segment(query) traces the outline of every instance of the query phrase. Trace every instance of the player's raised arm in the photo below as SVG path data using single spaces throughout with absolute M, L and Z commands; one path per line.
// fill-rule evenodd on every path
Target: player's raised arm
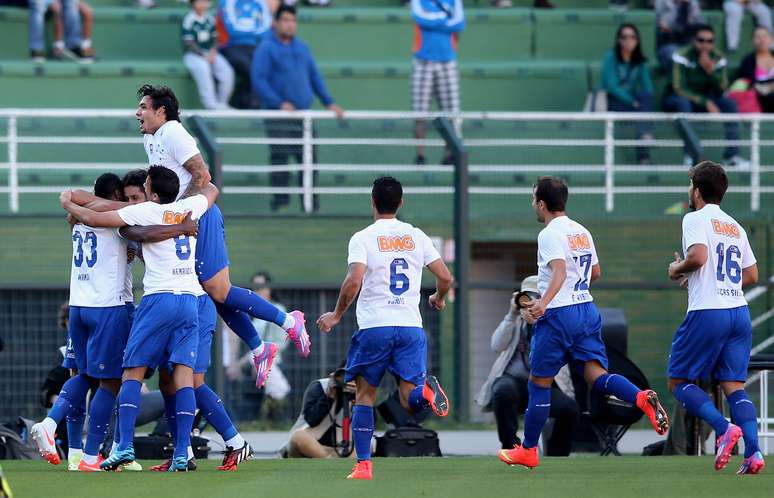
M 335 325 L 339 323 L 343 315 L 357 296 L 362 285 L 363 279 L 366 269 L 366 265 L 362 263 L 350 263 L 347 275 L 342 283 L 335 310 L 332 312 L 325 313 L 318 318 L 317 325 L 323 332 L 329 332 Z
M 66 211 L 74 216 L 83 223 L 92 227 L 106 227 L 115 228 L 125 226 L 126 224 L 115 211 L 99 212 L 80 206 L 72 202 L 72 191 L 65 191 L 60 194 L 60 202 L 62 206 Z
M 203 192 L 211 180 L 211 176 L 207 166 L 203 159 L 201 153 L 194 155 L 185 162 L 183 166 L 191 175 L 191 180 L 186 190 L 182 195 L 181 198 L 189 197 Z
M 202 189 L 200 193 L 206 197 L 208 202 L 208 208 L 212 206 L 215 202 L 219 194 L 219 191 L 216 186 L 208 181 L 208 182 Z
M 71 191 L 71 202 L 77 205 L 87 208 L 91 210 L 100 212 L 113 211 L 126 207 L 130 203 L 101 198 L 89 192 L 79 189 Z
M 122 237 L 132 241 L 149 243 L 161 241 L 182 236 L 192 236 L 196 237 L 198 234 L 198 223 L 191 218 L 190 211 L 183 220 L 179 224 L 165 225 L 139 226 L 124 226 L 119 230 Z
M 426 266 L 436 278 L 436 292 L 429 297 L 430 305 L 439 311 L 445 309 L 445 298 L 453 284 L 454 280 L 448 268 L 440 257 Z

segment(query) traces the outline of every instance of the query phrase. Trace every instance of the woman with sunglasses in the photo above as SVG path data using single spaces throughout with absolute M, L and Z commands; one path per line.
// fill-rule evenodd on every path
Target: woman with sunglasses
M 608 110 L 615 112 L 652 112 L 654 105 L 654 89 L 647 64 L 647 60 L 642 52 L 639 31 L 633 24 L 625 23 L 619 27 L 616 34 L 615 47 L 608 51 L 603 62 L 602 71 L 602 89 L 607 92 Z M 652 123 L 646 122 L 637 122 L 637 133 L 638 139 L 648 140 L 653 138 L 652 133 Z M 644 147 L 637 147 L 637 159 L 640 164 L 649 164 L 650 160 L 648 149 Z

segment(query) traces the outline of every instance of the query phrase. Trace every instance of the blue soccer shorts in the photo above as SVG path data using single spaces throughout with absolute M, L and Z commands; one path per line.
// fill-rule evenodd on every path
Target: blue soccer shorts
M 230 265 L 226 243 L 226 236 L 223 216 L 217 204 L 213 204 L 200 219 L 195 255 L 196 259 L 196 271 L 200 282 L 205 282 L 209 280 L 222 270 Z
M 668 374 L 670 378 L 693 380 L 710 378 L 720 381 L 746 381 L 752 341 L 752 328 L 749 309 L 747 305 L 735 308 L 697 310 L 689 312 L 674 335 L 668 365 Z
M 607 370 L 608 362 L 605 348 L 601 333 L 602 325 L 601 317 L 595 305 L 591 302 L 577 304 L 549 309 L 534 325 L 529 358 L 531 374 L 536 377 L 554 377 L 565 364 L 571 363 L 576 364 L 596 360 Z
M 129 317 L 124 305 L 109 307 L 89 307 L 71 306 L 69 311 L 68 332 L 68 343 L 72 348 L 75 365 L 79 373 L 84 374 L 100 379 L 117 379 L 122 377 L 122 358 L 129 334 Z M 67 359 L 67 352 L 63 366 L 71 368 L 72 362 Z
M 391 327 L 377 327 L 359 330 L 352 336 L 347 358 L 346 373 L 345 378 L 347 382 L 361 375 L 371 386 L 378 387 L 386 370 L 411 384 L 419 385 L 423 384 L 426 374 L 427 341 L 424 330 L 419 327 L 407 327 L 393 326 Z
M 195 364 L 198 346 L 198 298 L 192 294 L 157 293 L 144 296 L 137 309 L 127 344 L 123 360 L 123 368 L 144 367 L 155 368 L 164 362 L 183 365 L 193 368 Z
M 133 301 L 125 302 L 125 306 L 128 314 L 129 322 L 130 327 L 131 327 L 136 309 L 135 305 Z
M 217 313 L 214 303 L 207 294 L 198 297 L 198 347 L 196 361 L 193 369 L 196 374 L 206 373 L 210 364 L 212 340 L 215 332 L 217 317 Z

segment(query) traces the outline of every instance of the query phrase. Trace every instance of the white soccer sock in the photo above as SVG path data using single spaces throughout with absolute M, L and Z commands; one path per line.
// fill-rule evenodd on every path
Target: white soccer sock
M 253 356 L 257 356 L 256 357 L 262 354 L 265 348 L 265 343 L 262 342 L 261 345 L 254 349 L 252 351 Z
M 91 47 L 92 45 L 92 40 L 89 38 L 84 38 L 81 43 L 81 48 L 83 49 L 87 49 Z
M 194 454 L 191 446 L 188 446 L 187 451 L 187 456 L 188 460 L 190 460 L 194 458 Z
M 82 461 L 86 464 L 88 464 L 93 465 L 97 463 L 97 455 L 89 455 L 84 453 L 81 458 L 81 462 Z
M 236 449 L 242 448 L 244 446 L 245 442 L 245 441 L 239 432 L 238 434 L 226 441 L 225 442 L 226 446 Z
M 68 451 L 68 459 L 70 459 L 77 456 L 81 456 L 82 458 L 83 453 L 83 449 L 69 448 Z
M 65 47 L 64 41 L 62 40 L 58 40 L 53 43 L 53 47 L 57 49 L 64 49 Z
M 286 316 L 285 320 L 282 326 L 283 329 L 287 331 L 288 330 L 292 329 L 296 324 L 296 322 L 294 318 L 291 314 L 287 313 Z
M 57 424 L 52 418 L 48 417 L 46 417 L 42 422 L 43 425 L 47 432 L 53 437 L 56 431 L 57 425 Z

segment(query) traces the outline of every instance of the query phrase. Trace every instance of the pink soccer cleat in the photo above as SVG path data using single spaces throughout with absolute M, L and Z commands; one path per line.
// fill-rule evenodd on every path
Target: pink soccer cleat
M 275 358 L 278 353 L 278 348 L 275 344 L 269 343 L 265 343 L 265 346 L 261 354 L 253 356 L 254 365 L 257 373 L 256 382 L 256 388 L 260 389 L 265 383 L 270 371 L 272 365 Z
M 304 314 L 300 311 L 296 310 L 289 313 L 295 320 L 295 326 L 287 331 L 288 335 L 295 345 L 301 357 L 305 358 L 309 356 L 311 349 L 311 343 L 308 332 L 305 327 L 305 323 Z
M 721 470 L 725 468 L 729 462 L 730 456 L 739 439 L 742 437 L 742 432 L 741 428 L 733 424 L 729 424 L 728 428 L 724 434 L 720 435 L 717 439 L 717 451 L 715 461 L 715 470 Z
M 765 463 L 762 455 L 760 451 L 756 451 L 754 454 L 749 457 L 744 459 L 742 464 L 738 470 L 736 474 L 757 474 L 764 469 Z

